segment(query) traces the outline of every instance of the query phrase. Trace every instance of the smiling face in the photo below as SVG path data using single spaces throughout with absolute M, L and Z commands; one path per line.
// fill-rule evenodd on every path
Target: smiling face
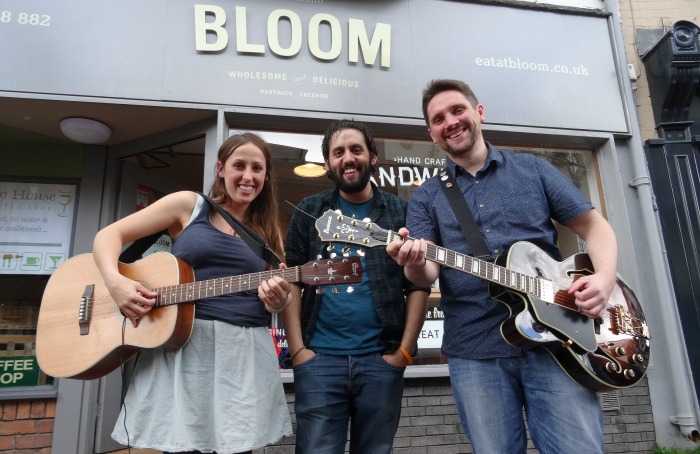
M 377 156 L 370 153 L 366 145 L 364 135 L 356 129 L 343 129 L 336 133 L 329 141 L 329 156 L 325 163 L 325 167 L 330 177 L 336 184 L 341 192 L 348 194 L 359 194 L 371 190 L 369 183 L 373 166 L 376 165 Z
M 217 174 L 222 179 L 229 198 L 229 203 L 234 212 L 244 213 L 250 204 L 261 192 L 267 179 L 266 172 L 266 160 L 263 151 L 252 143 L 248 142 L 235 149 L 228 157 L 224 163 L 217 162 Z
M 458 91 L 450 90 L 441 92 L 434 96 L 427 106 L 427 114 L 429 122 L 429 127 L 428 131 L 435 144 L 437 144 L 449 154 L 456 157 L 467 154 L 483 144 L 483 139 L 481 129 L 481 124 L 484 120 L 483 105 L 477 104 L 475 108 L 464 95 Z

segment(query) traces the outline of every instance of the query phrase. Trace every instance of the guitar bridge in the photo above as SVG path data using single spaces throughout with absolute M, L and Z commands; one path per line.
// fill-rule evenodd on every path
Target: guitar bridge
M 86 285 L 85 289 L 80 301 L 79 310 L 79 315 L 78 320 L 80 331 L 80 335 L 87 335 L 89 332 L 89 321 L 91 313 L 90 311 L 92 305 L 94 289 L 94 284 Z

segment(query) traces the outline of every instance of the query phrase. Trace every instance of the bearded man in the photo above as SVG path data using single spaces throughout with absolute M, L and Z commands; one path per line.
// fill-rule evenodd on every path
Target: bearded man
M 403 269 L 381 248 L 368 249 L 362 257 L 363 277 L 352 293 L 347 292 L 347 285 L 337 285 L 339 291 L 316 292 L 314 287 L 292 285 L 292 300 L 283 317 L 294 373 L 297 454 L 342 454 L 348 441 L 348 424 L 350 429 L 350 454 L 389 454 L 400 418 L 404 368 L 411 363 L 425 315 L 429 288 L 416 287 L 404 277 Z M 395 231 L 405 224 L 407 202 L 394 195 L 381 191 L 370 179 L 377 162 L 377 147 L 368 126 L 352 120 L 340 120 L 330 125 L 323 138 L 322 149 L 327 175 L 335 182 L 336 188 L 303 199 L 290 221 L 286 244 L 287 266 L 296 266 L 323 257 L 342 256 L 345 245 L 339 244 L 331 251 L 319 240 L 314 221 L 328 210 L 340 210 L 344 216 L 368 220 L 382 228 Z

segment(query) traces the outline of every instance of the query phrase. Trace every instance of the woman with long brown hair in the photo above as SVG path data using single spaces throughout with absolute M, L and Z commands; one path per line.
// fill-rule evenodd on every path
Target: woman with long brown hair
M 221 453 L 247 452 L 277 441 L 292 432 L 289 414 L 278 370 L 278 362 L 268 328 L 269 313 L 281 311 L 288 303 L 290 284 L 278 276 L 262 281 L 257 290 L 201 299 L 195 305 L 195 321 L 191 339 L 178 351 L 144 350 L 138 361 L 113 434 L 115 440 L 134 447 L 157 449 L 166 452 L 215 452 Z M 121 275 L 118 270 L 118 258 L 123 245 L 165 229 L 173 239 L 172 253 L 193 267 L 197 281 L 264 271 L 269 266 L 249 248 L 231 225 L 200 194 L 184 191 L 167 195 L 149 206 L 104 228 L 96 236 L 93 250 L 96 263 L 113 298 L 134 326 L 152 310 L 157 294 L 140 283 Z M 269 146 L 255 134 L 246 133 L 232 136 L 220 146 L 216 168 L 216 178 L 209 193 L 211 199 L 260 236 L 278 256 L 282 257 L 282 237 L 279 227 L 275 180 Z

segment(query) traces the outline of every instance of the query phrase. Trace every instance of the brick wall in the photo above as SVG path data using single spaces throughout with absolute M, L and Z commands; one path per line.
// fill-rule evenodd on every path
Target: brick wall
M 401 418 L 394 442 L 394 454 L 443 454 L 472 453 L 473 451 L 461 428 L 450 386 L 449 378 L 445 377 L 432 378 L 407 379 L 403 397 Z M 652 412 L 646 377 L 633 387 L 601 395 L 604 411 L 604 436 L 606 453 L 635 454 L 648 454 L 652 452 L 655 444 L 655 436 Z M 254 454 L 294 454 L 294 437 L 289 437 L 278 444 L 254 451 Z M 289 384 L 285 386 L 290 413 L 294 424 L 293 406 L 294 402 L 293 385 Z M 528 454 L 534 454 L 538 452 L 528 440 Z
M 402 413 L 394 444 L 394 454 L 452 454 L 473 452 L 461 428 L 448 377 L 430 378 L 407 379 L 402 405 Z M 647 380 L 643 379 L 636 386 L 600 396 L 604 406 L 604 438 L 607 453 L 634 454 L 652 453 L 655 442 L 654 426 Z M 55 400 L 35 400 L 31 401 L 0 401 L 0 453 L 27 454 L 49 454 L 55 417 Z M 254 454 L 294 454 L 294 437 L 292 436 L 275 445 L 256 450 Z M 286 384 L 285 389 L 290 412 L 295 423 L 293 384 Z M 533 454 L 537 452 L 529 441 L 528 454 Z
M 0 401 L 0 412 L 1 416 L 0 431 L 0 453 L 27 454 L 50 454 L 56 405 L 56 400 Z

